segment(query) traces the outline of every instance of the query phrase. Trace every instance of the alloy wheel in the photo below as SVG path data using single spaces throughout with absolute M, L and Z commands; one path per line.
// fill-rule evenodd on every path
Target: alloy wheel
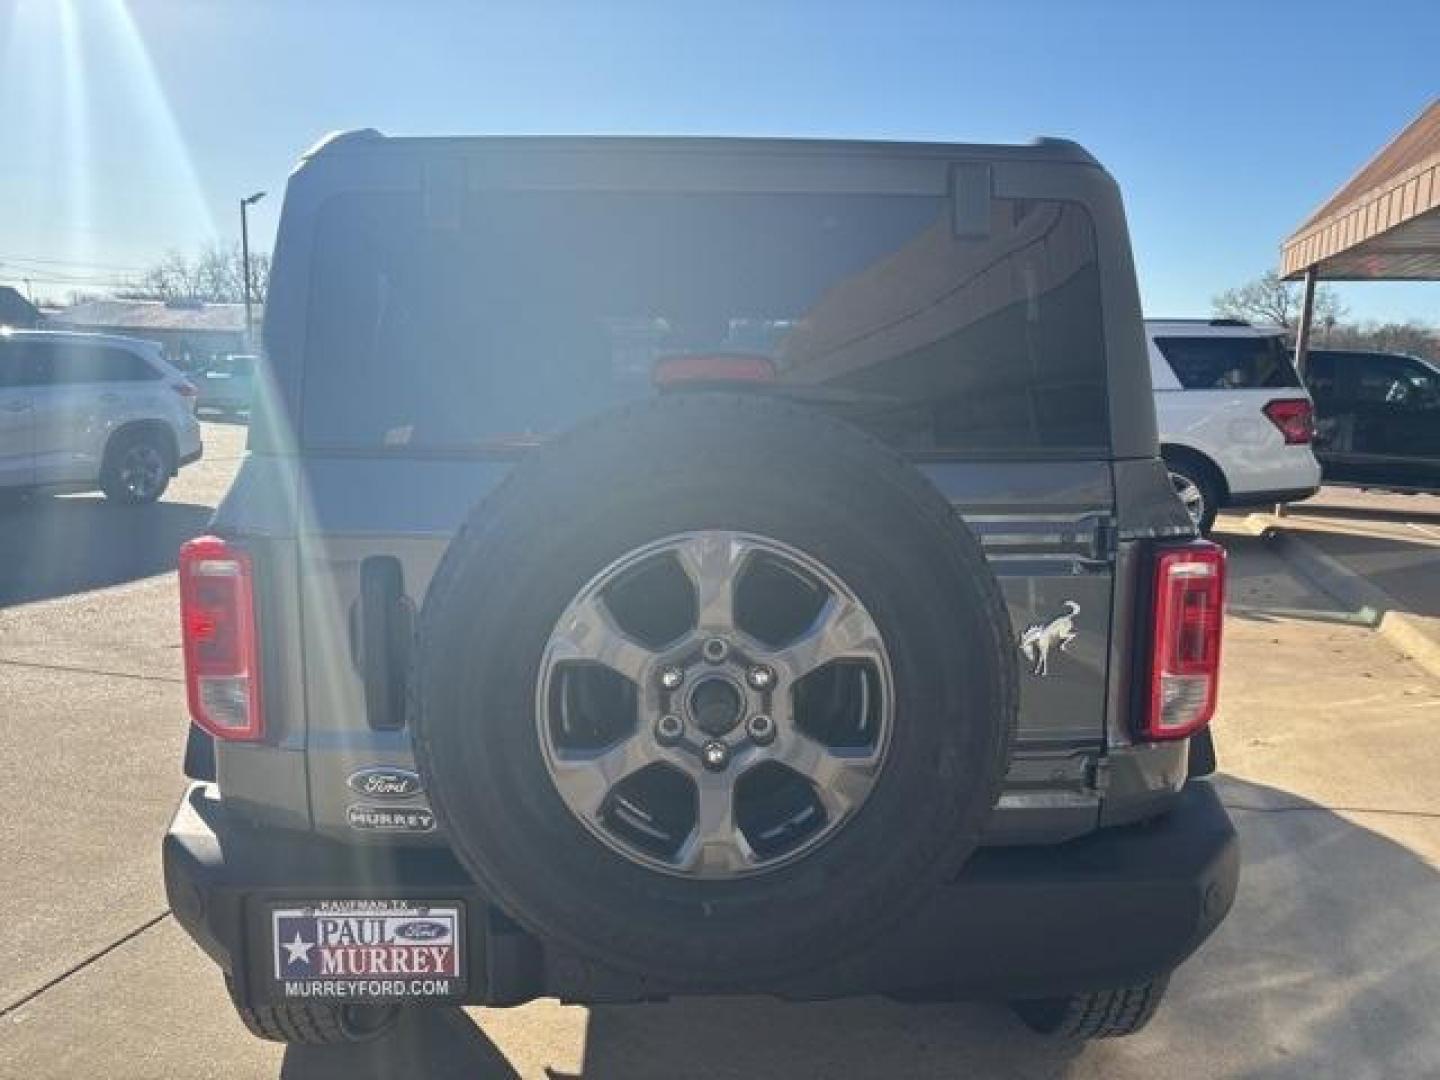
M 158 448 L 148 443 L 136 443 L 125 450 L 119 463 L 118 474 L 122 488 L 130 498 L 136 501 L 143 501 L 153 498 L 163 485 L 166 474 L 166 465 L 164 456 Z
M 659 871 L 690 877 L 725 879 L 776 869 L 829 840 L 861 809 L 881 774 L 893 722 L 892 674 L 884 643 L 874 620 L 853 591 L 815 558 L 778 541 L 736 532 L 708 530 L 669 537 L 617 559 L 586 584 L 561 616 L 544 650 L 537 688 L 537 732 L 550 776 L 563 802 L 591 833 L 623 857 Z
M 1174 490 L 1197 527 L 1201 526 L 1205 518 L 1206 506 L 1203 490 L 1192 478 L 1170 470 L 1169 475 Z

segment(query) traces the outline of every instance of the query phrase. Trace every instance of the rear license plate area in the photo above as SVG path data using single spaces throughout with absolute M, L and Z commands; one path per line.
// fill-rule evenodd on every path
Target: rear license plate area
M 417 999 L 452 999 L 465 994 L 467 966 L 464 907 L 459 901 L 354 899 L 276 902 L 269 905 L 265 917 L 272 996 L 277 1000 L 394 1001 Z

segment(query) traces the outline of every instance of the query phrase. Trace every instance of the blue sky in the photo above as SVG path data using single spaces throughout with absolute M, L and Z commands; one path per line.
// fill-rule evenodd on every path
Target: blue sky
M 1349 3 L 997 0 L 987 3 L 466 3 L 437 0 L 0 0 L 0 96 L 6 148 L 0 174 L 0 283 L 31 276 L 38 291 L 59 297 L 77 284 L 114 281 L 172 248 L 192 249 L 210 236 L 235 237 L 237 197 L 262 188 L 272 193 L 251 218 L 257 247 L 270 246 L 286 174 L 299 152 L 327 130 L 371 125 L 389 133 L 672 133 L 802 135 L 1014 142 L 1044 133 L 1079 139 L 1117 176 L 1125 194 L 1147 311 L 1204 315 L 1213 294 L 1275 264 L 1280 240 L 1439 92 L 1440 3 Z M 1440 285 L 1341 285 L 1341 296 L 1356 317 L 1440 320 Z

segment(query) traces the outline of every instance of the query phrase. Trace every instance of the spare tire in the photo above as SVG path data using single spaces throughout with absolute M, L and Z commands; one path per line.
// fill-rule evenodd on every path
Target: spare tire
M 412 721 L 418 764 L 435 811 L 459 859 L 503 910 L 538 935 L 597 962 L 690 989 L 751 989 L 854 951 L 906 913 L 974 851 L 1006 773 L 1016 709 L 1016 669 L 1006 610 L 978 543 L 933 485 L 896 454 L 852 427 L 812 409 L 764 396 L 695 392 L 654 399 L 605 416 L 535 451 L 468 517 L 434 575 L 421 614 Z

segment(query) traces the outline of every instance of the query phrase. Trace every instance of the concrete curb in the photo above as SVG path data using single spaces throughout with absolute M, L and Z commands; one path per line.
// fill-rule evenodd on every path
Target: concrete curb
M 1340 602 L 1357 609 L 1367 625 L 1373 626 L 1394 646 L 1434 676 L 1440 679 L 1440 619 L 1418 615 L 1402 610 L 1400 601 L 1303 538 L 1303 530 L 1288 528 L 1269 515 L 1252 514 L 1243 519 L 1244 530 L 1265 540 L 1304 577 Z

